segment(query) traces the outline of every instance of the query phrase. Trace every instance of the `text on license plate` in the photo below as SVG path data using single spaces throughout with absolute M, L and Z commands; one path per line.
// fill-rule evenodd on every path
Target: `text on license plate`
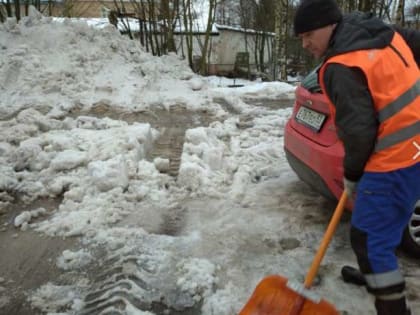
M 302 123 L 315 130 L 315 131 L 319 131 L 324 121 L 325 121 L 326 115 L 323 114 L 303 106 L 301 106 L 298 111 L 295 117 L 298 122 Z

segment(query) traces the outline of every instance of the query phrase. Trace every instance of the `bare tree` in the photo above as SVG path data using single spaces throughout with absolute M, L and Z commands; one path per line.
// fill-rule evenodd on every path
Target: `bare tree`
M 130 39 L 134 39 L 134 36 L 131 30 L 131 27 L 129 22 L 129 18 L 134 16 L 134 13 L 130 12 L 127 11 L 125 4 L 123 0 L 114 0 L 114 5 L 116 9 L 117 10 L 111 10 L 109 14 L 108 18 L 111 24 L 115 25 L 118 29 L 118 22 L 120 22 L 122 26 L 123 30 L 123 32 L 127 34 L 128 35 Z
M 0 22 L 3 23 L 6 19 L 8 17 L 12 17 L 14 9 L 13 11 L 12 5 L 14 5 L 14 3 L 10 0 L 6 0 L 3 2 L 0 1 Z M 15 8 L 16 10 L 16 5 Z M 20 11 L 20 8 L 19 9 Z
M 259 4 L 257 0 L 240 0 L 238 10 L 239 8 L 240 20 L 240 25 L 244 30 L 251 29 L 255 29 L 256 25 L 256 21 L 258 8 Z M 248 55 L 247 60 L 242 66 L 243 67 L 246 63 L 247 72 L 247 76 L 249 76 L 249 46 L 251 45 L 247 30 L 244 33 L 244 43 L 245 51 L 240 53 L 245 53 L 245 55 Z M 253 45 L 257 45 L 257 40 Z M 258 58 L 255 54 L 254 58 Z M 235 63 L 236 65 L 236 60 Z M 256 49 L 255 52 L 256 53 Z
M 207 64 L 208 58 L 207 53 L 208 53 L 210 37 L 215 17 L 215 12 L 217 4 L 217 0 L 209 0 L 209 6 L 208 17 L 205 36 L 204 40 L 204 44 L 202 48 L 201 54 L 201 58 L 200 73 L 204 75 L 205 74 L 207 74 Z
M 21 17 L 20 6 L 20 0 L 14 0 L 15 10 L 15 15 L 17 20 L 19 21 Z
M 373 0 L 359 0 L 358 9 L 359 11 L 363 11 L 367 12 L 372 10 L 373 2 Z
M 0 23 L 4 23 L 6 20 L 8 16 L 7 3 L 0 3 Z M 10 2 L 9 3 L 10 5 Z
M 182 20 L 183 24 L 186 43 L 187 53 L 188 62 L 191 68 L 193 68 L 194 67 L 193 62 L 193 24 L 192 5 L 191 0 L 182 0 Z
M 420 29 L 420 4 L 415 6 L 414 6 L 411 13 L 413 18 L 413 25 L 416 29 Z
M 138 19 L 139 27 L 140 25 L 141 34 L 139 34 L 140 38 L 140 42 L 144 44 L 147 51 L 151 51 L 153 55 L 161 56 L 161 42 L 159 39 L 160 30 L 158 22 L 159 13 L 154 0 L 138 0 L 138 3 L 136 0 L 132 0 L 133 5 L 135 9 Z
M 277 77 L 277 67 L 279 67 L 281 80 L 287 80 L 287 45 L 288 23 L 289 0 L 280 0 L 276 2 L 275 17 L 275 41 L 273 73 L 273 78 L 276 79 Z
M 397 25 L 404 26 L 405 24 L 405 0 L 397 0 L 398 2 L 395 21 Z
M 179 1 L 177 0 L 172 1 L 168 0 L 161 0 L 161 13 L 163 18 L 164 32 L 163 36 L 164 38 L 164 45 L 165 49 L 164 53 L 169 52 L 175 52 L 176 50 L 174 36 L 174 29 L 176 25 L 176 18 L 175 13 L 179 11 Z
M 136 14 L 138 23 L 139 23 L 139 32 L 138 36 L 141 44 L 145 47 L 147 52 L 149 52 L 149 35 L 150 37 L 149 28 L 147 22 L 148 14 L 147 10 L 147 6 L 144 0 L 131 0 L 131 3 Z
M 273 32 L 275 23 L 274 24 L 274 20 L 275 2 L 271 0 L 263 0 L 256 3 L 255 24 L 251 27 L 258 31 L 256 34 L 255 47 L 254 51 L 255 53 L 255 61 L 257 68 L 257 70 L 264 73 L 266 69 L 265 68 L 265 56 L 267 51 L 269 53 L 268 46 L 270 37 L 269 33 Z

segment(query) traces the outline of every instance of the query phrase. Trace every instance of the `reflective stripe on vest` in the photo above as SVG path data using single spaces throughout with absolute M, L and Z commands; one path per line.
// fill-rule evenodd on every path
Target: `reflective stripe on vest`
M 333 56 L 325 61 L 319 72 L 319 82 L 324 93 L 327 97 L 332 116 L 335 117 L 335 107 L 325 92 L 324 73 L 328 64 L 333 63 L 342 64 L 348 67 L 354 67 L 360 69 L 365 75 L 379 124 L 378 128 L 377 141 L 374 151 L 365 165 L 365 171 L 372 171 L 383 172 L 411 166 L 420 161 L 417 145 L 420 144 L 420 72 L 410 49 L 399 34 L 395 33 L 390 45 L 382 49 L 374 49 L 353 51 Z
M 420 94 L 420 78 L 412 87 L 394 101 L 378 112 L 378 118 L 380 123 L 382 123 L 383 122 L 397 113 L 403 108 L 415 100 L 415 98 L 419 96 Z
M 375 146 L 375 152 L 378 152 L 388 148 L 403 141 L 410 139 L 416 135 L 420 135 L 420 121 L 418 121 L 408 126 L 401 129 L 396 132 L 382 138 L 378 140 Z

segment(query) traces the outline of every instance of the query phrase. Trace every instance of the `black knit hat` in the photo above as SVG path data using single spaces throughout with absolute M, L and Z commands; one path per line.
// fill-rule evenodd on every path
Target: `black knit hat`
M 294 20 L 294 31 L 296 35 L 324 27 L 328 25 L 333 24 L 339 22 L 342 18 L 342 14 L 335 0 L 302 0 L 299 5 L 296 12 Z

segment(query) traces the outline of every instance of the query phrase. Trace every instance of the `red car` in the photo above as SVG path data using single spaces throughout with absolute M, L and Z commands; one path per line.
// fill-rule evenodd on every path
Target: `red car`
M 296 90 L 296 97 L 292 115 L 285 127 L 284 140 L 284 148 L 288 162 L 299 178 L 321 194 L 330 199 L 337 200 L 343 191 L 343 171 L 342 162 L 344 154 L 344 149 L 336 133 L 336 128 L 324 96 L 318 83 L 316 68 L 303 80 Z M 415 211 L 405 231 L 401 244 L 402 248 L 409 254 L 420 259 L 420 200 L 416 205 Z M 352 205 L 348 203 L 347 208 L 351 210 Z

